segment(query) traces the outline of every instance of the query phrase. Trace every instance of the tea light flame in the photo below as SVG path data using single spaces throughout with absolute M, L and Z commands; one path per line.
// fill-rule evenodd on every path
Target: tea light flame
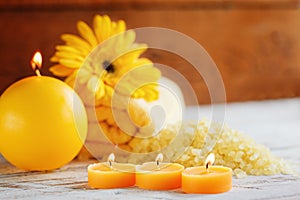
M 112 162 L 116 161 L 115 160 L 115 156 L 114 153 L 112 153 L 108 156 L 108 160 L 110 168 L 112 168 Z
M 205 165 L 207 172 L 208 170 L 209 165 L 213 165 L 213 164 L 215 160 L 215 155 L 212 153 L 210 153 L 207 157 L 205 161 Z
M 34 55 L 31 61 L 31 66 L 32 68 L 35 72 L 37 76 L 41 76 L 39 69 L 41 68 L 42 64 L 42 56 L 40 52 L 38 50 Z
M 160 166 L 160 164 L 163 160 L 163 154 L 161 153 L 159 153 L 156 158 L 155 161 L 157 165 L 158 169 Z

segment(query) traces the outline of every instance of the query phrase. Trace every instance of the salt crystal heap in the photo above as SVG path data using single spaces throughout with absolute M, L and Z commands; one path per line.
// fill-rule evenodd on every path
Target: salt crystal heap
M 139 141 L 137 144 L 132 146 L 133 151 L 143 153 L 156 151 L 161 149 L 165 157 L 171 158 L 178 153 L 180 154 L 179 158 L 175 161 L 187 167 L 204 165 L 205 156 L 210 152 L 215 153 L 215 164 L 226 166 L 232 168 L 235 175 L 240 178 L 250 175 L 270 175 L 283 173 L 284 174 L 291 174 L 293 172 L 287 163 L 273 155 L 268 148 L 255 142 L 255 141 L 240 132 L 221 125 L 216 123 L 212 124 L 207 120 L 202 120 L 198 123 L 187 123 L 182 126 L 193 127 L 194 132 L 188 131 L 182 133 L 180 139 L 174 140 L 176 136 L 175 132 L 176 128 L 170 127 L 163 130 L 155 137 L 143 141 L 143 146 Z M 164 148 L 173 140 L 172 148 Z M 137 162 L 132 157 L 130 161 Z M 184 128 L 180 130 L 189 130 Z

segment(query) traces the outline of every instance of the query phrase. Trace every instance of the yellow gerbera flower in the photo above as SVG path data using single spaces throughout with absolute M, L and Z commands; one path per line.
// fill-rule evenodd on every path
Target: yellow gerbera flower
M 87 88 L 90 92 L 95 93 L 96 104 L 110 106 L 110 100 L 117 83 L 123 78 L 122 83 L 119 87 L 119 93 L 130 91 L 133 98 L 143 98 L 148 101 L 152 101 L 158 98 L 157 84 L 155 84 L 160 76 L 160 71 L 154 67 L 151 61 L 145 58 L 139 58 L 142 53 L 147 49 L 147 45 L 135 43 L 135 31 L 126 31 L 126 26 L 123 20 L 116 22 L 111 21 L 109 17 L 96 15 L 93 24 L 93 30 L 83 21 L 78 21 L 77 28 L 81 37 L 70 34 L 63 34 L 61 38 L 65 41 L 65 45 L 57 45 L 55 54 L 50 60 L 58 64 L 51 67 L 50 71 L 54 74 L 61 77 L 67 77 L 65 81 L 73 87 L 76 80 L 81 84 L 85 84 Z M 143 82 L 150 83 L 139 88 Z M 93 51 L 96 51 L 95 56 L 93 56 Z
M 105 154 L 102 149 L 108 150 L 109 143 L 105 141 L 108 139 L 112 143 L 127 151 L 134 151 L 134 145 L 129 145 L 133 138 L 137 136 L 153 133 L 153 127 L 150 123 L 150 119 L 146 112 L 131 100 L 128 105 L 124 105 L 123 97 L 142 98 L 148 101 L 152 101 L 158 98 L 157 81 L 160 77 L 160 71 L 154 67 L 151 61 L 145 58 L 140 58 L 140 55 L 147 49 L 147 45 L 143 44 L 135 43 L 135 32 L 131 30 L 127 31 L 125 23 L 121 20 L 116 22 L 112 21 L 107 15 L 103 16 L 95 15 L 93 23 L 93 29 L 88 26 L 85 22 L 79 21 L 77 26 L 80 36 L 69 34 L 63 34 L 61 37 L 65 44 L 56 46 L 56 51 L 51 61 L 57 63 L 49 69 L 54 74 L 61 77 L 66 77 L 65 82 L 76 89 L 84 101 L 89 117 L 89 132 L 86 142 L 86 146 L 91 153 L 98 158 Z M 119 120 L 123 126 L 122 129 L 118 125 L 113 115 L 113 109 L 117 109 Z M 100 136 L 96 132 L 99 124 L 107 139 Z M 118 98 L 113 98 L 120 102 L 112 104 L 112 94 L 118 94 Z M 87 152 L 83 149 L 80 157 L 86 157 Z M 93 118 L 93 112 L 97 114 Z

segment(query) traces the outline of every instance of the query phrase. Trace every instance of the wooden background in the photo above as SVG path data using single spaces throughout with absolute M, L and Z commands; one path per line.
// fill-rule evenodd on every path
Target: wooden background
M 62 44 L 59 36 L 63 33 L 76 33 L 76 24 L 77 20 L 83 20 L 91 24 L 92 19 L 95 14 L 108 14 L 113 20 L 124 19 L 127 24 L 128 28 L 133 28 L 151 26 L 170 28 L 181 32 L 191 37 L 200 43 L 209 53 L 219 68 L 224 81 L 228 101 L 243 101 L 300 96 L 300 19 L 299 0 L 177 0 L 173 1 L 155 0 L 150 1 L 134 0 L 67 0 L 63 1 L 55 0 L 46 0 L 42 1 L 36 0 L 1 0 L 0 6 L 0 94 L 11 84 L 17 80 L 33 74 L 29 66 L 29 62 L 35 49 L 41 50 L 44 57 L 44 63 L 43 74 L 51 75 L 48 70 L 50 64 L 49 59 L 54 52 L 55 45 Z M 205 84 L 201 77 L 192 76 L 193 72 L 191 67 L 187 62 L 180 58 L 165 52 L 151 50 L 145 54 L 155 62 L 166 64 L 173 67 L 188 78 L 197 93 L 201 104 L 210 103 L 210 98 Z

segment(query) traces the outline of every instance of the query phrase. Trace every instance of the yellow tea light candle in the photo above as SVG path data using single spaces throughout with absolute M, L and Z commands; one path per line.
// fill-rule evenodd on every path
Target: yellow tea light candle
M 161 155 L 160 153 L 157 157 L 155 162 L 149 162 L 142 164 L 144 165 L 137 166 L 136 179 L 136 185 L 140 188 L 152 190 L 167 190 L 179 188 L 181 187 L 181 172 L 182 172 L 184 168 L 185 167 L 181 165 L 176 163 L 162 163 L 163 157 L 162 153 Z
M 56 169 L 64 165 L 73 159 L 78 153 L 83 146 L 87 131 L 87 115 L 83 104 L 81 100 L 71 87 L 59 80 L 51 77 L 41 76 L 39 69 L 41 67 L 42 59 L 41 55 L 38 51 L 34 56 L 31 62 L 32 67 L 37 75 L 25 78 L 11 85 L 2 95 L 0 99 L 0 152 L 9 162 L 18 167 L 27 170 L 51 170 Z
M 123 163 L 118 163 L 114 162 L 115 157 L 114 154 L 110 154 L 108 158 L 108 162 L 98 163 L 92 164 L 88 166 L 88 185 L 93 188 L 105 189 L 114 188 L 121 188 L 133 186 L 135 185 L 135 165 L 131 164 Z
M 183 192 L 188 193 L 213 194 L 218 193 L 222 193 L 228 191 L 232 188 L 232 171 L 230 168 L 221 166 L 211 166 L 214 161 L 214 155 L 210 154 L 207 158 L 204 166 L 198 167 L 194 167 L 186 168 L 182 173 L 182 188 Z

